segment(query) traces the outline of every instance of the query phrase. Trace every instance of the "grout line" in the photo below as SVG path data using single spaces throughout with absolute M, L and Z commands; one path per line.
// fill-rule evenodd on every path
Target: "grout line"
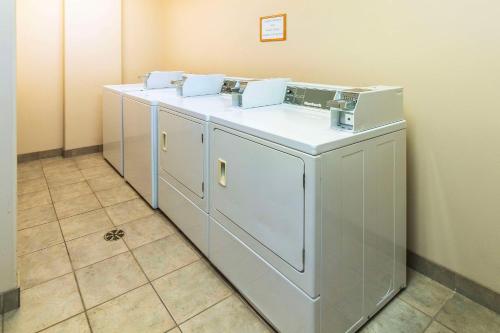
M 157 291 L 154 287 L 151 281 L 141 265 L 140 264 L 132 250 L 130 248 L 128 244 L 122 239 L 125 245 L 132 256 L 134 260 L 147 280 L 149 284 L 163 305 L 170 317 L 177 326 L 177 323 L 172 314 Z M 108 214 L 108 218 L 111 219 L 111 218 L 107 212 L 105 213 Z
M 118 298 L 143 287 L 149 285 L 149 282 L 145 282 L 129 290 L 123 292 L 118 295 L 114 296 L 111 298 L 107 300 L 92 306 L 92 307 L 87 308 L 84 304 L 85 312 L 87 312 L 103 305 Z M 128 252 L 123 252 L 126 253 Z
M 84 311 L 83 311 L 76 314 L 74 315 L 61 321 L 55 323 L 49 326 L 35 332 L 36 333 L 40 333 L 48 329 L 56 326 L 60 324 L 65 322 L 66 321 L 70 320 L 80 315 L 84 314 Z M 71 273 L 66 274 L 67 275 Z
M 16 258 L 21 258 L 26 256 L 29 255 L 40 252 L 47 249 L 51 248 L 51 247 L 59 245 L 64 243 L 64 241 L 61 241 L 61 242 L 54 244 L 52 244 L 48 246 L 32 251 L 33 252 L 24 253 L 20 255 L 16 253 Z M 58 223 L 58 221 L 53 221 L 55 222 L 50 222 L 53 223 Z
M 72 270 L 72 274 L 79 294 L 82 307 L 84 311 L 87 322 L 88 325 L 91 333 L 93 332 L 88 316 L 85 310 L 85 305 L 81 291 L 75 271 L 71 257 L 69 253 L 63 231 L 61 226 L 59 217 L 56 211 L 56 215 L 58 220 L 57 221 L 59 228 L 64 244 L 70 265 Z M 52 195 L 49 190 L 49 193 L 53 206 L 54 204 L 52 197 Z M 44 170 L 44 174 L 45 176 L 45 172 Z M 55 206 L 54 206 L 54 210 L 55 210 Z
M 452 331 L 452 332 L 456 332 L 439 321 L 436 318 L 446 304 L 456 293 L 455 291 L 451 291 L 453 292 L 450 294 L 439 308 L 437 312 L 432 316 L 427 314 L 416 307 L 409 303 L 398 295 L 397 293 L 393 299 L 393 300 L 396 298 L 412 308 L 423 314 L 431 319 L 429 323 L 425 328 L 424 331 L 435 321 L 441 324 Z M 391 303 L 392 301 L 391 299 L 391 301 L 387 303 L 387 305 Z M 379 311 L 377 314 L 380 313 Z
M 73 264 L 66 242 L 65 241 L 65 246 L 72 270 L 73 277 L 79 294 L 83 310 L 84 310 L 85 316 L 91 333 L 93 332 L 88 316 L 82 294 L 79 284 Z M 61 228 L 60 223 L 59 226 Z M 62 233 L 62 229 L 61 229 L 61 233 Z M 64 239 L 64 234 L 63 237 Z
M 180 325 L 188 321 L 231 297 L 236 294 L 241 301 L 242 297 L 237 290 L 207 259 L 203 253 L 199 252 L 189 239 L 185 237 L 175 224 L 173 224 L 167 216 L 167 221 L 172 225 L 175 232 L 164 237 L 142 245 L 134 249 L 138 249 L 149 244 L 165 239 L 174 235 L 178 235 L 183 242 L 187 240 L 186 244 L 199 258 L 196 260 L 180 267 L 152 280 L 148 276 L 140 264 L 132 250 L 123 238 L 122 240 L 128 251 L 110 257 L 97 262 L 90 265 L 79 268 L 78 270 L 88 267 L 128 252 L 130 253 L 146 278 L 148 282 L 94 306 L 91 308 L 87 309 L 83 300 L 75 269 L 68 248 L 66 239 L 62 231 L 60 219 L 56 214 L 58 220 L 48 223 L 58 222 L 59 227 L 63 238 L 63 242 L 72 268 L 72 273 L 74 277 L 82 303 L 87 322 L 92 331 L 88 315 L 88 311 L 146 285 L 150 285 L 176 325 L 169 330 L 177 328 L 181 330 Z M 228 288 L 230 292 L 227 296 L 192 316 L 180 323 L 177 323 L 172 314 L 155 288 L 152 283 L 164 277 L 199 261 L 205 263 L 212 272 L 217 275 Z M 129 224 L 143 218 L 136 219 L 120 225 L 116 226 L 106 210 L 107 206 L 97 209 L 67 217 L 63 219 L 85 214 L 102 209 L 103 209 L 109 219 L 115 228 L 124 225 Z M 244 299 L 243 301 L 257 317 L 267 325 L 269 325 Z M 107 229 L 103 229 L 71 240 L 71 241 L 80 238 L 101 232 Z M 110 207 L 138 199 L 135 198 L 109 206 Z M 81 313 L 66 319 L 49 327 L 54 326 L 62 322 L 81 314 Z M 52 206 L 55 206 L 49 188 L 49 195 L 51 196 Z M 153 209 L 152 215 L 157 214 L 157 210 Z M 61 243 L 46 247 L 49 248 L 61 244 Z M 96 191 L 91 188 L 92 193 L 95 195 Z M 83 180 L 88 184 L 88 178 Z M 63 186 L 73 184 L 64 184 Z
M 23 231 L 37 227 L 38 227 L 52 223 L 57 222 L 57 216 L 56 219 L 52 221 L 41 223 L 37 225 L 32 226 L 24 228 L 18 229 L 17 232 Z M 51 205 L 52 207 L 52 204 Z
M 178 326 L 179 326 L 186 323 L 197 316 L 203 313 L 221 303 L 226 300 L 235 295 L 235 293 L 232 289 L 231 292 L 231 293 L 220 300 L 204 309 L 199 312 L 196 313 L 187 319 L 179 323 Z M 182 330 L 181 331 L 182 333 Z
M 64 220 L 78 216 L 86 214 L 91 212 L 95 212 L 96 211 L 105 208 L 101 206 L 101 207 L 84 212 L 73 215 L 61 217 L 59 215 L 58 216 L 56 211 L 56 215 L 58 219 L 58 221 Z M 74 198 L 73 199 L 81 198 L 80 197 L 82 196 Z M 100 202 L 98 202 L 99 204 L 100 206 Z M 87 195 L 89 195 L 88 193 Z M 54 208 L 55 210 L 55 207 Z
M 235 288 L 236 291 L 235 296 L 246 305 L 249 309 L 263 324 L 269 328 L 274 332 L 279 333 L 271 324 L 270 322 L 266 322 L 268 321 L 255 309 L 254 308 L 246 298 L 236 289 Z
M 79 285 L 78 284 L 72 262 L 67 248 L 66 243 L 62 229 L 60 225 L 59 218 L 56 213 L 57 220 L 56 221 L 59 227 L 59 231 L 60 231 L 63 242 L 58 244 L 53 245 L 55 246 L 57 245 L 64 244 L 66 251 L 67 256 L 68 254 L 68 260 L 69 260 L 72 271 L 69 273 L 63 274 L 65 275 L 72 274 L 79 294 L 82 305 L 83 310 L 85 309 Z M 52 205 L 55 212 L 55 209 L 53 199 L 50 190 L 48 190 L 49 195 L 51 202 Z M 47 180 L 45 172 L 42 167 L 42 172 L 44 176 L 46 182 L 48 181 Z M 87 322 L 90 327 L 90 324 L 87 316 Z M 69 319 L 70 318 L 66 318 L 64 321 Z M 90 329 L 92 333 L 92 328 L 90 328 Z

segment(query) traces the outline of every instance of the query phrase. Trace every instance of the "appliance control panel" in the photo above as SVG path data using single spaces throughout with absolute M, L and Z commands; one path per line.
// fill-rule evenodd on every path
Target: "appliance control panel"
M 395 122 L 404 120 L 402 103 L 403 99 L 403 91 L 402 87 L 381 86 L 359 87 L 358 88 L 352 87 L 305 83 L 301 82 L 288 82 L 283 103 L 297 106 L 317 109 L 321 111 L 330 111 L 331 128 L 338 129 L 355 133 L 386 125 Z
M 374 86 L 366 88 L 350 88 L 338 91 L 334 100 L 327 102 L 331 112 L 331 127 L 349 131 L 355 133 L 386 125 L 395 122 L 404 120 L 402 104 L 403 90 L 399 87 Z
M 232 89 L 237 88 L 238 88 L 240 80 L 231 79 L 227 79 L 227 77 L 224 81 L 224 82 L 221 89 L 221 94 L 230 94 L 232 93 Z
M 336 90 L 328 89 L 305 87 L 298 86 L 288 85 L 286 91 L 284 103 L 289 104 L 326 110 L 330 110 L 329 102 L 334 100 L 337 92 Z

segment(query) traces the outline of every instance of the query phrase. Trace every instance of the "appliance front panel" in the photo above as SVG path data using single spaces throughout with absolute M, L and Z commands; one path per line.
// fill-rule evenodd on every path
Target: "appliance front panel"
M 122 126 L 123 122 L 122 115 L 122 96 L 120 95 L 104 89 L 103 94 L 103 157 L 123 176 L 123 167 L 122 160 L 123 148 Z
M 152 165 L 153 161 L 152 146 L 152 141 L 151 106 L 124 97 L 123 102 L 124 126 L 124 177 L 135 189 L 145 199 L 151 204 L 153 204 L 153 184 Z
M 166 172 L 182 184 L 197 196 L 203 199 L 204 193 L 204 174 L 205 152 L 204 126 L 199 123 L 174 114 L 162 109 L 159 113 L 159 154 L 160 168 Z
M 304 241 L 304 162 L 300 158 L 215 128 L 213 142 L 212 179 L 214 208 L 251 236 L 269 249 L 297 270 L 302 271 L 304 266 L 303 257 Z

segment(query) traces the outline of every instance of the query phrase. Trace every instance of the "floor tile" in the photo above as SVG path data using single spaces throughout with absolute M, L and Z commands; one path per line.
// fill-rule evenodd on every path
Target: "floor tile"
M 17 175 L 17 180 L 20 181 L 24 181 L 32 179 L 41 178 L 45 177 L 44 176 L 43 170 L 41 168 L 39 169 L 18 170 Z
M 85 213 L 90 211 L 100 209 L 101 205 L 94 194 L 88 194 L 75 198 L 54 203 L 54 205 L 57 215 L 60 219 L 73 216 L 79 214 Z
M 82 172 L 84 176 L 87 180 L 95 178 L 107 176 L 116 174 L 116 173 L 106 162 L 106 165 L 102 166 L 94 167 L 86 169 L 83 169 Z
M 158 214 L 155 214 L 150 216 L 133 221 L 126 224 L 120 225 L 120 229 L 125 231 L 124 239 L 128 246 L 132 249 L 151 242 L 165 237 L 174 233 L 175 229 L 166 218 Z
M 177 323 L 181 323 L 220 301 L 231 294 L 232 290 L 215 273 L 204 261 L 199 261 L 173 272 L 153 282 L 153 285 L 169 310 Z
M 127 252 L 128 250 L 125 244 L 121 239 L 114 241 L 106 241 L 104 238 L 105 231 L 102 231 L 73 240 L 66 243 L 74 268 L 77 269 L 87 266 L 124 252 Z
M 87 267 L 76 271 L 76 274 L 84 302 L 87 309 L 91 308 L 133 289 L 147 283 L 147 279 L 135 261 L 131 254 L 127 252 Z
M 64 275 L 71 272 L 72 268 L 69 259 L 65 244 L 59 244 L 21 257 L 18 259 L 18 265 L 21 287 L 23 290 Z
M 91 159 L 103 159 L 103 153 L 101 152 L 94 152 L 96 153 L 92 153 L 80 155 L 73 157 L 73 160 L 78 161 L 78 160 Z
M 136 258 L 150 280 L 153 280 L 196 261 L 200 259 L 200 256 L 187 245 L 185 241 L 180 238 L 176 233 L 167 237 L 142 246 L 134 250 L 133 252 Z
M 52 203 L 50 195 L 48 190 L 44 190 L 42 191 L 24 194 L 19 195 L 17 199 L 17 210 L 23 210 L 39 206 L 45 206 Z
M 453 331 L 447 328 L 439 323 L 435 321 L 433 321 L 429 327 L 425 330 L 425 333 L 454 333 Z
M 435 281 L 413 270 L 408 269 L 408 287 L 398 296 L 403 300 L 431 317 L 435 316 L 448 299 L 452 296 L 454 292 Z
M 136 199 L 117 204 L 106 208 L 106 210 L 110 217 L 112 221 L 115 225 L 120 225 L 134 220 L 154 214 L 154 210 L 144 201 L 141 198 Z
M 36 332 L 55 324 L 82 312 L 83 308 L 73 274 L 69 274 L 64 276 L 36 286 L 21 292 L 21 307 L 17 310 L 7 313 L 4 319 L 4 327 L 5 333 L 15 333 Z
M 92 190 L 86 182 L 77 183 L 52 187 L 50 190 L 53 202 L 57 202 L 71 199 L 87 194 L 91 194 Z
M 105 333 L 109 332 L 132 333 L 139 332 L 158 333 L 162 333 L 174 327 L 175 323 L 151 286 L 149 284 L 129 292 L 121 296 L 92 309 L 88 313 L 90 322 L 94 333 Z
M 113 228 L 113 224 L 104 210 L 105 209 L 100 209 L 68 218 L 60 220 L 61 227 L 65 240 L 67 241 L 83 236 L 99 231 Z
M 81 175 L 79 172 L 80 170 L 77 166 L 77 165 L 73 163 L 74 164 L 67 164 L 65 165 L 46 168 L 43 169 L 44 173 L 47 178 L 51 178 L 51 179 L 60 174 L 65 174 L 72 173 L 76 174 Z
M 95 193 L 102 205 L 105 207 L 117 204 L 123 202 L 138 198 L 138 196 L 134 190 L 127 185 L 123 185 L 121 186 L 112 188 L 107 190 L 99 191 Z
M 46 176 L 49 187 L 53 187 L 62 185 L 66 185 L 81 182 L 85 180 L 85 179 L 82 174 L 81 171 L 73 171 L 69 172 L 57 172 L 53 174 L 46 174 Z
M 273 332 L 252 310 L 235 295 L 233 295 L 191 319 L 180 326 L 183 333 L 230 333 L 234 332 L 243 333 Z
M 180 329 L 177 327 L 167 332 L 168 333 L 181 333 Z
M 459 294 L 455 294 L 444 306 L 438 314 L 435 319 L 451 329 L 459 333 L 475 333 L 500 332 L 500 315 L 482 306 Z
M 57 157 L 52 157 L 48 158 L 40 159 L 41 164 L 44 169 L 46 168 L 59 167 L 67 165 L 74 165 L 75 163 L 73 159 L 69 158 L 65 158 L 61 156 L 55 156 Z
M 27 162 L 22 162 L 17 164 L 17 168 L 18 172 L 21 171 L 34 170 L 38 170 L 42 168 L 42 166 L 40 160 L 35 160 Z
M 389 303 L 386 307 L 367 323 L 365 327 L 359 331 L 363 333 L 422 333 L 431 321 L 431 318 L 397 298 Z
M 49 247 L 63 242 L 63 238 L 60 230 L 58 222 L 50 222 L 52 223 L 45 224 L 31 228 L 18 231 L 18 248 L 17 252 L 18 256 L 19 256 L 31 253 L 41 249 Z
M 42 191 L 47 189 L 48 187 L 45 178 L 36 178 L 36 179 L 20 181 L 17 185 L 17 193 L 18 195 L 23 194 Z
M 82 313 L 63 322 L 49 328 L 40 332 L 41 333 L 91 333 L 85 314 Z
M 109 166 L 105 160 L 101 157 L 100 158 L 97 157 L 93 158 L 88 158 L 75 160 L 77 165 L 80 169 L 87 169 L 99 167 L 107 167 Z
M 56 221 L 57 217 L 54 209 L 52 204 L 47 205 L 34 207 L 24 210 L 18 211 L 17 216 L 17 226 L 18 230 L 24 229 L 32 227 L 50 222 Z
M 121 186 L 119 185 L 124 185 L 125 183 L 124 179 L 117 174 L 113 174 L 107 176 L 89 179 L 88 182 L 93 191 L 97 192 L 98 191 L 106 190 L 111 188 Z

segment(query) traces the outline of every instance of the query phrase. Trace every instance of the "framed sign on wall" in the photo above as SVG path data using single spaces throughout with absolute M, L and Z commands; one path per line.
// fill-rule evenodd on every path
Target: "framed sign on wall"
M 278 15 L 266 16 L 260 18 L 260 42 L 285 41 L 286 39 L 286 14 L 276 14 Z

